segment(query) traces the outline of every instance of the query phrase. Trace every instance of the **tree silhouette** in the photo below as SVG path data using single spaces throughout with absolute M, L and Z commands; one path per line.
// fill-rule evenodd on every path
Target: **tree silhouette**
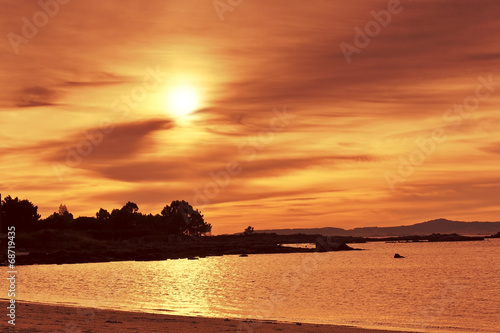
M 56 229 L 62 229 L 70 227 L 73 220 L 73 214 L 69 213 L 68 209 L 67 209 L 66 205 L 61 204 L 59 207 L 58 212 L 55 212 L 44 220 L 44 224 L 49 228 Z
M 9 194 L 3 201 L 1 212 L 3 219 L 5 227 L 4 233 L 8 225 L 9 226 L 15 226 L 18 231 L 27 231 L 35 229 L 37 227 L 36 222 L 39 220 L 40 216 L 37 211 L 38 211 L 38 206 L 34 206 L 30 201 L 26 200 L 19 200 L 17 196 L 14 200 Z
M 56 212 L 39 222 L 40 216 L 37 212 L 38 208 L 27 200 L 21 200 L 7 196 L 3 201 L 1 212 L 5 227 L 13 225 L 20 231 L 30 231 L 44 229 L 99 230 L 121 235 L 148 234 L 164 233 L 171 234 L 183 234 L 191 236 L 200 236 L 211 232 L 213 226 L 206 222 L 201 212 L 193 208 L 188 202 L 176 200 L 165 206 L 161 212 L 161 215 L 143 214 L 139 212 L 139 208 L 136 203 L 129 201 L 120 209 L 113 209 L 111 213 L 101 207 L 94 217 L 80 217 L 75 220 L 65 204 L 61 204 Z
M 212 227 L 211 224 L 205 222 L 202 214 L 198 210 L 194 210 L 192 206 L 188 202 L 184 201 L 174 200 L 170 205 L 166 205 L 161 212 L 164 222 L 165 232 L 174 234 L 181 233 L 193 236 L 200 236 L 211 232 Z
M 128 201 L 120 210 L 114 209 L 111 214 L 110 219 L 111 225 L 117 228 L 124 229 L 131 229 L 136 227 L 138 218 L 138 212 L 139 208 L 135 203 Z
M 137 204 L 134 203 L 129 201 L 130 202 L 127 202 L 125 206 L 122 207 L 122 211 L 124 211 L 130 214 L 137 213 L 139 209 L 137 205 Z
M 62 216 L 64 216 L 64 215 L 69 213 L 69 212 L 66 205 L 61 204 L 59 207 L 58 214 Z
M 110 214 L 108 211 L 102 208 L 100 208 L 100 209 L 96 214 L 96 219 L 100 222 L 105 222 L 109 221 L 111 215 Z

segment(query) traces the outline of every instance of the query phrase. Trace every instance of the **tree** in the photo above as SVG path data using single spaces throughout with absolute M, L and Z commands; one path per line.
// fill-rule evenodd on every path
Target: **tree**
M 121 210 L 126 212 L 130 214 L 137 213 L 139 209 L 137 205 L 137 204 L 134 203 L 129 201 L 129 202 L 126 203 L 125 206 L 123 206 Z
M 175 200 L 170 205 L 166 205 L 160 213 L 163 217 L 165 230 L 167 233 L 176 234 L 182 233 L 193 236 L 200 236 L 211 232 L 212 227 L 211 224 L 205 222 L 202 214 L 198 210 L 194 210 L 192 206 L 188 202 Z
M 171 205 L 167 205 L 162 209 L 161 214 L 163 218 L 163 228 L 166 233 L 171 234 L 179 234 L 185 232 L 186 222 L 181 212 L 181 201 L 172 201 Z
M 128 201 L 120 210 L 116 209 L 113 209 L 110 216 L 110 221 L 112 225 L 116 228 L 125 229 L 131 229 L 136 227 L 137 221 L 139 219 L 138 212 L 139 208 L 135 203 Z
M 66 205 L 61 204 L 59 207 L 58 214 L 62 216 L 64 216 L 64 215 L 69 213 L 69 212 Z
M 93 230 L 97 229 L 102 228 L 102 226 L 97 220 L 95 217 L 84 217 L 80 216 L 80 217 L 74 219 L 71 224 L 71 228 L 77 230 Z
M 69 213 L 68 209 L 67 209 L 66 205 L 62 204 L 59 207 L 58 212 L 55 212 L 44 220 L 45 223 L 48 228 L 59 229 L 61 229 L 68 228 L 73 220 L 73 214 Z
M 96 219 L 100 222 L 105 222 L 109 221 L 111 215 L 110 214 L 108 211 L 102 208 L 100 208 L 100 209 L 96 214 Z
M 6 232 L 7 226 L 15 226 L 17 231 L 29 231 L 34 229 L 37 227 L 36 222 L 39 220 L 40 216 L 37 211 L 38 211 L 38 206 L 34 206 L 30 201 L 26 200 L 20 200 L 17 196 L 14 200 L 9 194 L 3 201 L 1 212 L 3 219 L 3 225 L 6 225 L 4 232 Z
M 248 235 L 252 234 L 254 231 L 254 227 L 250 226 L 249 226 L 244 230 L 243 234 Z
M 68 208 L 66 207 L 67 206 L 62 204 L 59 206 L 58 215 L 59 215 L 63 217 L 65 221 L 70 222 L 73 220 L 73 214 L 69 213 Z
M 55 212 L 53 214 L 49 216 L 44 220 L 43 219 L 44 227 L 44 228 L 51 229 L 63 229 L 67 228 L 70 221 L 68 218 Z

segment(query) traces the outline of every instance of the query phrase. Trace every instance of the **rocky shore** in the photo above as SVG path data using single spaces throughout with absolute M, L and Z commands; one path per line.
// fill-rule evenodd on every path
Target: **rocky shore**
M 62 264 L 85 263 L 119 261 L 153 261 L 188 258 L 194 260 L 210 256 L 239 255 L 245 256 L 259 254 L 292 253 L 305 253 L 356 250 L 343 243 L 338 243 L 322 237 L 311 237 L 294 239 L 279 236 L 273 237 L 266 236 L 262 237 L 250 237 L 233 236 L 221 237 L 207 237 L 203 239 L 190 238 L 178 236 L 160 236 L 149 239 L 139 239 L 134 242 L 128 241 L 115 241 L 108 245 L 100 244 L 95 246 L 79 247 L 75 246 L 61 249 L 26 249 L 16 255 L 16 265 L 51 264 Z M 296 244 L 292 242 L 301 243 L 308 243 L 309 247 L 286 246 L 289 244 Z M 6 261 L 2 259 L 2 265 L 6 265 Z M 281 244 L 283 241 L 292 243 Z

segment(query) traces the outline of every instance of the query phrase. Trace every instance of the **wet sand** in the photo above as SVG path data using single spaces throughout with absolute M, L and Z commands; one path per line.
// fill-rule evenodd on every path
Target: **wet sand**
M 346 333 L 397 332 L 393 331 L 371 330 L 344 326 L 286 323 L 268 321 L 225 319 L 180 316 L 97 309 L 23 302 L 16 302 L 16 315 L 15 326 L 8 324 L 6 314 L 8 302 L 2 299 L 0 306 L 4 311 L 1 327 L 3 332 L 135 332 L 201 332 L 205 333 L 218 332 L 291 332 Z

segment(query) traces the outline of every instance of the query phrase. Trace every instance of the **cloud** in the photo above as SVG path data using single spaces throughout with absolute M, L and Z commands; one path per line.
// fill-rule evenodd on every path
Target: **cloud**
M 84 156 L 84 163 L 102 163 L 107 164 L 116 163 L 120 160 L 127 160 L 139 154 L 154 150 L 155 146 L 155 142 L 151 136 L 154 132 L 168 130 L 173 128 L 173 124 L 170 120 L 162 119 L 152 119 L 146 121 L 117 124 L 108 129 L 101 127 L 85 130 L 80 133 L 72 135 L 64 142 L 60 142 L 56 145 L 60 147 L 53 156 L 53 161 L 63 161 L 66 159 L 69 149 L 73 151 L 85 151 L 86 147 L 92 147 L 88 156 Z
M 46 106 L 55 105 L 54 101 L 57 99 L 58 94 L 55 90 L 44 87 L 37 86 L 33 86 L 20 90 L 17 94 L 17 107 L 31 107 Z
M 437 108 L 443 108 L 467 96 L 468 91 L 458 86 L 472 82 L 481 71 L 491 71 L 491 66 L 468 59 L 477 55 L 492 54 L 492 31 L 500 31 L 500 25 L 491 10 L 500 9 L 499 4 L 490 0 L 476 4 L 444 1 L 404 4 L 403 12 L 394 17 L 390 25 L 374 38 L 351 64 L 347 64 L 338 46 L 341 41 L 353 43 L 355 26 L 362 26 L 374 18 L 368 13 L 386 8 L 386 1 L 368 3 L 357 8 L 357 18 L 350 11 L 342 22 L 343 28 L 339 29 L 340 22 L 332 19 L 339 9 L 326 6 L 313 17 L 304 16 L 299 24 L 288 27 L 275 19 L 271 25 L 277 41 L 289 35 L 294 35 L 293 43 L 276 43 L 267 50 L 260 50 L 265 45 L 267 30 L 262 30 L 263 43 L 252 49 L 247 49 L 243 56 L 246 62 L 256 67 L 252 74 L 227 84 L 226 90 L 232 92 L 216 102 L 217 106 L 210 111 L 234 120 L 246 114 L 259 114 L 276 105 L 301 105 L 299 112 L 308 114 L 319 105 L 329 105 L 328 115 L 335 117 L 335 108 L 354 102 L 363 101 L 380 105 L 364 110 L 366 116 L 385 116 L 410 119 L 435 113 Z M 444 79 L 456 81 L 454 89 L 441 90 L 438 84 Z M 404 112 L 409 109 L 418 108 L 418 112 Z M 344 114 L 345 118 L 356 115 Z M 465 50 L 468 56 L 462 56 Z
M 320 167 L 333 169 L 357 163 L 370 163 L 376 161 L 375 157 L 369 155 L 349 156 L 332 156 L 286 157 L 279 158 L 263 157 L 253 161 L 247 161 L 236 154 L 232 155 L 218 154 L 212 150 L 210 155 L 188 154 L 163 156 L 159 159 L 152 159 L 140 161 L 132 160 L 114 164 L 105 164 L 93 165 L 92 169 L 104 177 L 117 180 L 131 182 L 186 182 L 203 184 L 212 180 L 210 175 L 225 172 L 227 164 L 234 160 L 242 171 L 231 179 L 232 183 L 242 184 L 242 180 L 260 179 L 271 177 L 277 177 L 314 167 Z
M 31 145 L 6 148 L 0 148 L 1 154 L 5 156 L 15 156 L 22 152 L 24 154 L 28 154 L 42 161 L 66 164 L 69 151 L 82 157 L 82 164 L 78 167 L 87 167 L 92 164 L 108 164 L 117 163 L 121 160 L 128 160 L 140 154 L 155 150 L 157 145 L 152 136 L 155 132 L 170 130 L 174 127 L 172 121 L 164 119 L 150 119 L 150 120 L 118 124 L 108 123 L 104 126 L 86 129 L 80 131 L 58 140 L 43 141 L 37 144 Z
M 95 73 L 83 73 L 80 76 L 79 80 L 72 80 L 63 82 L 60 86 L 72 88 L 81 87 L 98 87 L 128 83 L 132 82 L 132 78 L 128 78 L 123 76 L 105 72 L 99 72 Z M 81 76 L 84 76 L 83 79 Z
M 496 142 L 480 148 L 480 150 L 490 153 L 496 154 L 500 154 L 500 142 Z
M 195 208 L 210 209 L 213 204 L 218 206 L 229 204 L 233 205 L 252 206 L 254 201 L 262 207 L 263 203 L 269 203 L 310 194 L 311 189 L 284 190 L 274 190 L 269 191 L 259 188 L 255 191 L 251 192 L 247 191 L 243 188 L 222 189 L 218 195 L 209 199 L 209 205 L 205 205 L 204 199 L 197 197 L 197 187 L 187 187 L 182 185 L 165 183 L 164 185 L 139 184 L 131 189 L 116 191 L 111 191 L 107 194 L 103 193 L 93 193 L 89 195 L 88 199 L 92 201 L 105 202 L 112 202 L 116 205 L 132 200 L 140 205 L 145 204 L 151 207 L 159 207 L 154 211 L 159 212 L 164 205 L 169 203 L 173 200 L 186 200 L 195 206 Z M 327 190 L 321 189 L 317 193 L 334 193 L 341 191 L 334 189 Z

